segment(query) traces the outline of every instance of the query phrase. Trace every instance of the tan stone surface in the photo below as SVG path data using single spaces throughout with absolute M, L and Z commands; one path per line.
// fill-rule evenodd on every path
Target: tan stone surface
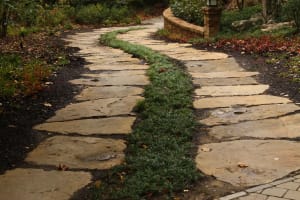
M 87 137 L 54 136 L 48 139 L 41 143 L 37 148 L 30 152 L 25 161 L 33 164 L 42 165 L 58 166 L 59 164 L 63 164 L 73 169 L 96 169 L 100 170 L 105 169 L 109 169 L 114 166 L 118 165 L 122 163 L 124 159 L 124 151 L 126 147 L 124 140 L 106 139 Z
M 109 86 L 105 87 L 89 87 L 83 90 L 79 95 L 75 96 L 75 99 L 78 100 L 82 101 L 89 100 L 93 100 L 105 98 L 119 98 L 129 96 L 141 95 L 144 91 L 143 89 L 138 87 L 124 86 Z
M 126 70 L 124 71 L 110 71 L 98 73 L 90 74 L 83 74 L 80 76 L 87 77 L 99 78 L 106 77 L 130 77 L 138 75 L 145 75 L 146 73 L 146 71 L 144 70 Z
M 237 62 L 234 58 L 229 58 L 225 59 L 214 60 L 204 61 L 193 61 L 185 62 L 185 66 L 186 65 L 189 72 L 200 73 L 220 72 L 231 71 L 245 71 Z
M 108 77 L 110 76 L 105 77 L 93 78 L 84 78 L 72 80 L 69 82 L 76 85 L 101 86 L 107 86 L 130 85 L 148 85 L 149 83 L 148 77 L 144 75 L 137 75 L 128 77 L 130 76 L 124 77 L 114 76 Z
M 251 85 L 258 84 L 258 83 L 254 78 L 250 77 L 245 77 L 243 78 L 209 78 L 193 79 L 193 83 L 196 85 L 205 86 L 225 86 L 242 85 Z
M 208 175 L 213 175 L 218 179 L 232 184 L 236 186 L 252 186 L 267 183 L 283 177 L 290 173 L 299 169 L 300 163 L 299 155 L 300 149 L 300 143 L 291 141 L 279 140 L 237 140 L 239 141 L 224 142 L 220 143 L 206 144 L 199 147 L 198 154 L 196 158 L 197 168 Z M 249 167 L 242 168 L 238 166 L 239 162 L 247 164 Z M 209 152 L 204 152 L 200 150 L 204 146 L 212 150 Z
M 268 95 L 254 95 L 252 96 L 244 96 L 224 97 L 218 97 L 204 98 L 196 99 L 193 104 L 196 109 L 211 108 L 232 107 L 230 106 L 239 105 L 252 106 L 256 105 L 275 104 L 283 104 L 292 102 L 289 99 L 285 98 Z
M 254 76 L 260 74 L 257 72 L 240 72 L 229 71 L 225 72 L 220 72 L 202 73 L 194 73 L 192 72 L 190 73 L 193 78 L 240 78 Z
M 35 126 L 33 129 L 43 131 L 54 132 L 62 134 L 71 134 L 73 133 L 82 135 L 103 134 L 127 134 L 131 133 L 131 128 L 135 120 L 135 117 L 113 117 L 109 118 L 93 119 L 78 120 L 62 122 L 58 122 L 46 123 Z
M 138 101 L 144 98 L 136 96 L 130 96 L 132 97 L 121 98 L 99 99 L 101 100 L 88 101 L 80 103 L 71 104 L 55 112 L 55 116 L 54 116 L 47 120 L 47 122 L 64 121 L 84 118 L 91 117 L 109 116 L 124 115 L 131 114 L 132 110 Z
M 87 68 L 92 71 L 103 70 L 108 71 L 112 71 L 129 70 L 139 70 L 148 69 L 149 67 L 148 65 L 144 65 L 140 64 L 139 65 L 135 64 L 130 65 L 120 64 L 102 65 L 103 64 L 89 64 L 84 67 Z
M 247 136 L 247 137 L 266 138 L 295 138 L 300 137 L 300 114 L 293 114 L 295 115 L 290 115 L 278 118 L 279 119 L 269 119 L 254 121 L 242 122 L 242 123 L 224 126 L 215 126 L 209 130 L 209 135 L 220 139 L 223 138 L 235 138 Z
M 240 86 L 205 86 L 195 90 L 196 97 L 197 96 L 234 96 L 251 95 L 255 95 L 264 93 L 269 87 L 268 85 L 242 85 Z
M 3 200 L 69 200 L 75 192 L 85 186 L 91 182 L 92 177 L 90 173 L 84 172 L 57 171 L 45 171 L 41 169 L 13 169 L 15 170 L 8 171 L 3 175 L 0 176 L 0 199 Z
M 194 50 L 196 51 L 193 56 L 193 54 L 188 54 L 175 56 L 171 55 L 169 56 L 175 59 L 178 59 L 182 61 L 203 60 L 211 60 L 224 59 L 228 57 L 228 55 L 223 53 L 208 52 L 204 51 L 200 51 Z
M 300 110 L 300 107 L 297 106 L 293 104 L 272 104 L 270 105 L 266 105 L 247 107 L 239 106 L 227 108 L 221 108 L 210 111 L 209 112 L 209 116 L 206 118 L 199 121 L 201 123 L 210 126 L 225 124 L 231 124 L 240 122 L 245 121 L 261 120 L 262 119 L 277 117 L 290 113 Z
M 134 58 L 129 58 L 131 57 L 125 58 L 127 57 L 123 58 L 121 57 L 120 59 L 119 57 L 113 58 L 100 58 L 96 56 L 89 56 L 84 59 L 88 62 L 95 62 L 103 64 L 121 63 L 134 64 L 139 64 L 142 62 L 138 59 Z

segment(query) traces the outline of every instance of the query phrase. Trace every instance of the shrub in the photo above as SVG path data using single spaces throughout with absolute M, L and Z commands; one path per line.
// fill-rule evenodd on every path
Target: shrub
M 107 25 L 119 23 L 129 23 L 132 14 L 130 12 L 127 6 L 115 6 L 109 7 L 109 5 L 103 4 L 97 3 L 99 4 L 92 4 L 80 7 L 76 15 L 76 20 L 78 23 L 87 24 L 103 24 Z
M 287 17 L 288 19 L 296 21 L 295 22 L 296 27 L 299 33 L 300 29 L 300 0 L 290 0 L 286 3 L 284 4 L 283 9 L 284 13 Z
M 204 0 L 173 0 L 171 3 L 171 7 L 172 11 L 175 16 L 185 20 L 191 23 L 199 25 L 203 25 L 204 21 L 203 20 L 203 13 L 201 9 L 205 4 L 206 1 Z

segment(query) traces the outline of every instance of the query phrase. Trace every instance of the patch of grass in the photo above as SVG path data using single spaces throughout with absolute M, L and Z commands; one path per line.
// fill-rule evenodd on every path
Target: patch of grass
M 106 178 L 101 185 L 97 184 L 94 191 L 94 199 L 130 199 L 135 200 L 148 199 L 156 195 L 164 195 L 168 198 L 172 197 L 175 192 L 184 190 L 194 181 L 198 179 L 200 175 L 191 156 L 192 136 L 196 123 L 192 109 L 192 96 L 193 88 L 190 77 L 174 62 L 167 57 L 160 54 L 144 46 L 131 44 L 127 42 L 116 39 L 116 35 L 130 30 L 124 30 L 106 34 L 101 37 L 101 43 L 115 48 L 119 48 L 135 56 L 145 60 L 150 64 L 150 68 L 148 72 L 151 82 L 145 89 L 145 100 L 139 103 L 135 110 L 139 111 L 140 121 L 135 127 L 133 133 L 129 135 L 128 142 L 128 146 L 125 164 L 117 167 L 110 171 Z

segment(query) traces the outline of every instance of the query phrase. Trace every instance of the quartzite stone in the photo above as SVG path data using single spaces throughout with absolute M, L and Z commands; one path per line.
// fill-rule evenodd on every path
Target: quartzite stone
M 185 66 L 186 65 L 189 72 L 202 73 L 218 72 L 231 71 L 244 71 L 244 69 L 238 64 L 234 58 L 228 58 L 226 59 L 215 60 L 203 61 L 193 61 L 185 62 Z
M 87 77 L 99 78 L 104 77 L 132 77 L 138 75 L 145 75 L 146 73 L 146 71 L 144 70 L 127 70 L 125 71 L 111 71 L 98 73 L 90 74 L 83 74 L 80 76 Z
M 251 77 L 244 77 L 242 78 L 209 78 L 193 79 L 193 83 L 196 85 L 205 86 L 226 86 L 243 85 L 254 85 L 259 83 L 253 78 Z
M 87 68 L 92 71 L 104 70 L 105 71 L 113 71 L 130 70 L 145 70 L 149 68 L 149 66 L 147 65 L 138 64 L 140 65 L 132 64 L 133 65 L 116 64 L 108 65 L 96 64 L 97 63 L 93 64 L 85 65 L 85 68 Z
M 133 76 L 128 76 L 124 77 L 114 76 L 108 77 L 110 76 L 105 77 L 93 78 L 84 78 L 72 80 L 71 79 L 70 83 L 78 85 L 98 86 L 113 86 L 128 85 L 126 86 L 135 85 L 142 86 L 147 85 L 149 84 L 149 80 L 147 76 L 143 75 L 137 75 Z
M 238 78 L 249 77 L 254 76 L 260 74 L 257 72 L 241 72 L 227 71 L 225 72 L 220 72 L 202 73 L 194 73 L 192 72 L 190 73 L 193 78 Z
M 199 147 L 198 154 L 196 158 L 197 168 L 208 175 L 212 175 L 218 179 L 232 184 L 236 186 L 245 186 L 247 187 L 267 183 L 283 177 L 290 173 L 299 169 L 300 163 L 299 155 L 300 149 L 300 143 L 291 141 L 279 140 L 238 140 L 236 141 L 207 144 Z M 211 149 L 211 151 L 207 152 L 202 151 L 203 147 Z M 240 167 L 238 163 L 243 163 L 245 167 Z
M 112 116 L 121 115 L 126 115 L 131 114 L 132 110 L 138 101 L 144 98 L 137 96 L 130 96 L 132 97 L 119 98 L 101 99 L 92 101 L 88 101 L 79 103 L 71 104 L 55 112 L 55 116 L 47 120 L 47 122 L 62 121 L 72 120 L 76 119 L 80 119 L 90 117 Z
M 293 104 L 272 104 L 270 105 L 266 105 L 247 107 L 239 106 L 227 108 L 221 108 L 210 111 L 209 112 L 209 117 L 206 118 L 202 120 L 200 120 L 200 123 L 210 126 L 225 124 L 232 124 L 244 121 L 251 121 L 264 119 L 269 118 L 277 117 L 300 110 L 300 107 L 297 106 Z
M 138 87 L 124 86 L 109 86 L 105 87 L 89 87 L 83 90 L 80 94 L 75 97 L 76 100 L 84 101 L 87 100 L 93 100 L 105 98 L 119 98 L 129 96 L 141 95 L 142 94 L 144 90 L 143 89 Z
M 92 181 L 92 177 L 90 173 L 84 172 L 57 171 L 45 171 L 41 169 L 13 169 L 15 170 L 8 171 L 3 175 L 0 176 L 0 199 L 5 200 L 69 200 L 76 191 L 87 185 Z
M 196 109 L 211 108 L 231 107 L 232 106 L 239 105 L 252 106 L 256 105 L 275 104 L 284 104 L 292 102 L 289 99 L 285 98 L 268 95 L 254 95 L 252 96 L 244 96 L 224 97 L 218 97 L 204 98 L 196 99 L 193 104 Z
M 264 93 L 269 87 L 268 85 L 241 85 L 239 86 L 205 86 L 195 90 L 195 94 L 198 96 L 236 96 L 251 95 L 255 95 Z
M 34 129 L 37 130 L 43 131 L 54 132 L 62 134 L 71 134 L 73 133 L 82 135 L 103 134 L 128 134 L 131 132 L 131 128 L 135 120 L 135 117 L 110 117 L 112 118 L 90 119 L 78 120 L 62 122 L 58 122 L 46 123 L 35 126 Z
M 293 114 L 295 115 L 290 115 L 278 118 L 279 119 L 269 119 L 253 121 L 244 122 L 237 124 L 222 126 L 215 126 L 209 130 L 209 135 L 219 139 L 224 138 L 232 138 L 243 137 L 248 136 L 246 137 L 267 138 L 296 138 L 300 137 L 300 114 Z
M 124 159 L 124 151 L 126 147 L 124 140 L 106 139 L 87 137 L 56 136 L 49 138 L 40 144 L 39 144 L 37 148 L 30 152 L 25 161 L 34 164 L 41 165 L 58 166 L 59 164 L 63 164 L 72 169 L 96 169 L 100 170 L 109 169 L 113 167 L 122 163 Z

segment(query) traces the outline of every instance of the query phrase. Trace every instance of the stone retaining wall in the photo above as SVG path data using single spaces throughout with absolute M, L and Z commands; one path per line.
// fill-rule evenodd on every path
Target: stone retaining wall
M 183 38 L 188 39 L 200 37 L 204 37 L 204 28 L 187 22 L 174 16 L 170 8 L 169 8 L 165 10 L 163 14 L 164 20 L 164 27 L 169 33 L 169 38 L 172 39 L 181 39 Z

